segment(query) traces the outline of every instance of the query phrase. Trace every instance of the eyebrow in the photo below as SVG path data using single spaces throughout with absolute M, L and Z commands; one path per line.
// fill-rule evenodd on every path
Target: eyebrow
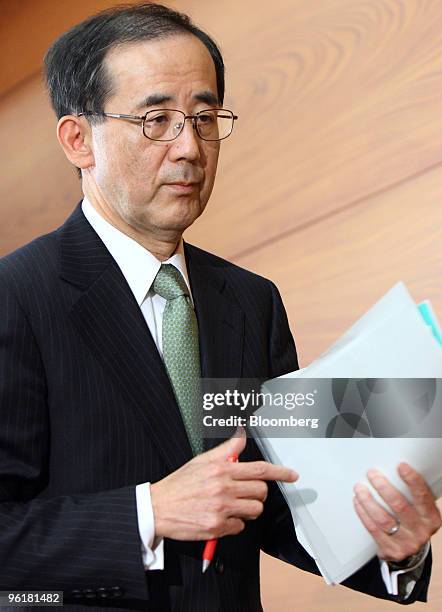
M 176 98 L 170 95 L 157 93 L 154 93 L 149 95 L 145 98 L 136 106 L 135 111 L 139 111 L 146 107 L 156 106 L 162 104 L 166 102 L 175 102 Z M 208 90 L 194 94 L 193 99 L 198 102 L 202 102 L 214 106 L 218 106 L 219 102 L 218 97 L 210 91 Z

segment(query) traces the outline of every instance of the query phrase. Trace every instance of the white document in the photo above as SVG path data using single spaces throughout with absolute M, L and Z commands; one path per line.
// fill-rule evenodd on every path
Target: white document
M 291 467 L 301 474 L 298 482 L 293 484 L 279 483 L 291 511 L 298 539 L 316 562 L 326 582 L 331 585 L 341 582 L 360 568 L 376 554 L 376 544 L 356 514 L 353 504 L 353 487 L 358 481 L 366 484 L 379 502 L 386 506 L 366 477 L 367 469 L 378 468 L 405 495 L 411 499 L 408 489 L 397 473 L 396 468 L 401 461 L 406 461 L 424 475 L 437 498 L 442 495 L 442 438 L 417 437 L 377 438 L 314 438 L 302 437 L 272 438 L 272 428 L 255 427 L 255 436 L 264 456 L 272 462 Z M 308 367 L 282 377 L 325 378 L 442 378 L 442 348 L 422 318 L 417 307 L 403 284 L 398 283 L 327 351 Z M 272 407 L 266 406 L 255 411 L 256 415 L 271 416 Z M 442 398 L 437 397 L 435 405 L 441 405 Z M 261 390 L 266 393 L 266 382 Z

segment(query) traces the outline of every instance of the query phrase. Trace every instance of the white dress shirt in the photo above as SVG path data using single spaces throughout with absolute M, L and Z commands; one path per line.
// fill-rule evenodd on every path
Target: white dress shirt
M 162 263 L 169 263 L 175 266 L 185 279 L 193 305 L 193 301 L 187 272 L 182 237 L 172 257 L 163 262 L 159 261 L 155 256 L 137 242 L 113 226 L 100 215 L 88 200 L 84 198 L 82 208 L 84 215 L 103 242 L 121 270 L 142 312 L 160 354 L 162 357 L 162 318 L 166 300 L 152 291 L 151 286 Z M 155 535 L 154 519 L 150 495 L 150 482 L 136 485 L 136 496 L 139 532 L 140 532 L 142 556 L 145 569 L 164 569 L 164 561 L 163 540 L 154 543 Z M 390 571 L 387 563 L 379 558 L 381 574 L 389 594 L 398 595 L 398 576 L 412 570 L 417 566 L 406 570 Z M 410 580 L 406 586 L 407 595 L 410 594 L 415 584 L 415 580 Z M 426 553 L 419 566 L 423 563 L 429 551 L 428 543 Z

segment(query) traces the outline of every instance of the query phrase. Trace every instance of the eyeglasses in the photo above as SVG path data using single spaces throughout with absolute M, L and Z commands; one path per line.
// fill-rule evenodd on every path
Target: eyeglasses
M 202 110 L 193 115 L 187 115 L 182 111 L 174 109 L 157 109 L 149 111 L 143 116 L 101 112 L 94 112 L 86 111 L 80 113 L 76 116 L 100 116 L 133 121 L 141 124 L 143 133 L 146 138 L 156 141 L 171 141 L 177 138 L 184 128 L 186 119 L 192 120 L 193 127 L 201 139 L 207 141 L 218 141 L 226 138 L 232 133 L 234 122 L 239 118 L 229 110 L 220 108 L 221 109 L 208 109 Z

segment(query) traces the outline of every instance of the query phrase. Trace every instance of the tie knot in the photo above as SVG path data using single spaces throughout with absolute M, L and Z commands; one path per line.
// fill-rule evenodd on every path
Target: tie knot
M 153 285 L 153 291 L 167 300 L 172 300 L 182 295 L 188 295 L 189 293 L 184 278 L 178 269 L 173 264 L 162 264 L 161 267 L 156 276 Z

